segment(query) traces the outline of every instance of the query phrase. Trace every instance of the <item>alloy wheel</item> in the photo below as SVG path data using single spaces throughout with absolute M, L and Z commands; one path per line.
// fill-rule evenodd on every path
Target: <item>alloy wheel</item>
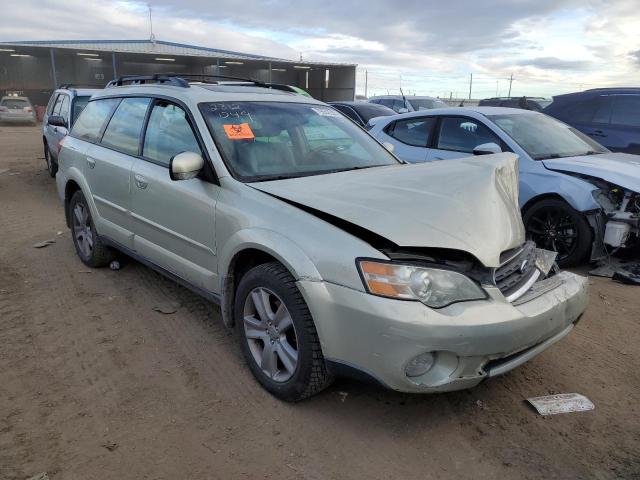
M 267 377 L 276 382 L 286 382 L 295 374 L 298 364 L 298 342 L 294 324 L 290 313 L 283 301 L 273 292 L 263 287 L 259 287 L 252 290 L 246 298 L 243 313 L 244 332 L 253 358 L 257 365 Z
M 574 253 L 578 244 L 578 228 L 575 221 L 570 214 L 564 209 L 552 207 L 547 207 L 537 211 L 529 219 L 527 226 L 527 232 L 532 240 L 540 247 L 552 250 L 557 252 L 559 260 L 564 259 Z
M 76 203 L 73 209 L 73 234 L 75 238 L 77 246 L 84 258 L 90 258 L 93 250 L 94 241 L 89 212 L 87 207 L 82 203 Z

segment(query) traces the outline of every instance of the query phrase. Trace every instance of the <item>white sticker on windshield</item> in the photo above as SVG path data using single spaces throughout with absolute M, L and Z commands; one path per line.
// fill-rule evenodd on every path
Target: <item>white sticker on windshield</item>
M 318 114 L 322 116 L 331 117 L 342 118 L 342 114 L 332 108 L 328 107 L 312 107 L 312 110 Z

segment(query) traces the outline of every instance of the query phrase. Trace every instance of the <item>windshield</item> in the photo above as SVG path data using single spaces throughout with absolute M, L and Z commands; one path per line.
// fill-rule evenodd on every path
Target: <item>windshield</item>
M 87 105 L 90 98 L 90 96 L 79 96 L 75 98 L 73 106 L 73 120 L 74 122 Z
M 449 106 L 444 102 L 437 99 L 408 99 L 409 102 L 415 110 L 424 110 L 438 108 L 443 108 Z
M 577 130 L 543 114 L 524 113 L 520 114 L 492 115 L 488 116 L 493 122 L 516 142 L 532 159 L 537 160 L 603 153 L 609 151 Z
M 355 169 L 397 164 L 398 160 L 364 131 L 331 107 L 313 104 L 270 102 L 220 102 L 200 104 L 200 109 L 228 167 L 234 176 L 244 181 L 259 181 L 321 174 Z

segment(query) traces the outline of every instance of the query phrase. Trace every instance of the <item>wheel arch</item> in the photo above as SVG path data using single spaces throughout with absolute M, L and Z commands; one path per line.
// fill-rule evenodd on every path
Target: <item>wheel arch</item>
M 303 279 L 321 281 L 320 274 L 311 260 L 298 245 L 283 235 L 273 231 L 264 229 L 248 229 L 237 232 L 226 242 L 226 247 L 219 253 L 219 270 L 221 274 L 222 310 L 223 322 L 228 327 L 233 327 L 234 321 L 232 312 L 237 286 L 243 275 L 252 268 L 261 264 L 276 261 L 282 264 L 296 280 Z

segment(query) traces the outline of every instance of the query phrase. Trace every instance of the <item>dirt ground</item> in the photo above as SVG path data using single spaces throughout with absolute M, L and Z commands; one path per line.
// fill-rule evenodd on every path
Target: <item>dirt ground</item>
M 640 287 L 625 286 L 601 279 L 591 279 L 591 302 L 586 314 L 571 335 L 519 369 L 469 391 L 426 396 L 401 394 L 343 379 L 315 398 L 293 405 L 277 401 L 258 386 L 243 363 L 235 337 L 222 326 L 218 308 L 134 261 L 127 262 L 120 271 L 87 269 L 76 256 L 52 180 L 45 171 L 39 127 L 0 127 L 0 479 L 25 479 L 44 471 L 53 479 L 365 479 L 579 479 L 640 478 Z M 525 404 L 525 398 L 559 392 L 584 394 L 595 403 L 595 411 L 542 417 Z M 179 306 L 175 314 L 160 314 L 153 307 Z M 56 243 L 41 249 L 32 248 L 35 243 L 54 238 Z

